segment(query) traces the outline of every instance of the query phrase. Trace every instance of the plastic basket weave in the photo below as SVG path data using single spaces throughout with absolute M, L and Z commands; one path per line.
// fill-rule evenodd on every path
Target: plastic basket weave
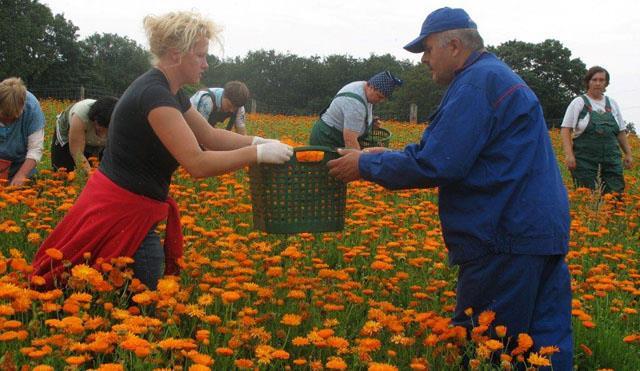
M 382 128 L 373 128 L 371 132 L 364 137 L 359 139 L 360 148 L 381 147 L 389 147 L 389 143 L 392 136 L 391 132 L 389 130 Z
M 270 233 L 288 233 L 341 231 L 344 227 L 344 223 L 346 196 L 346 184 L 330 176 L 326 164 L 330 160 L 339 157 L 338 153 L 328 147 L 319 146 L 294 147 L 294 154 L 287 163 L 280 165 L 264 164 L 251 166 L 249 171 L 251 196 L 253 209 L 253 220 L 254 228 Z M 295 155 L 307 151 L 321 151 L 325 153 L 322 160 L 315 162 L 300 162 Z

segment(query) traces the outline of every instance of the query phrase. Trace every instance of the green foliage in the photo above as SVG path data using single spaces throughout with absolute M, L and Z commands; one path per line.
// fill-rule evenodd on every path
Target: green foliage
M 348 55 L 339 55 L 302 57 L 289 53 L 282 53 L 271 50 L 249 51 L 246 56 L 224 59 L 211 56 L 208 60 L 210 68 L 203 76 L 202 86 L 222 86 L 229 80 L 243 80 L 250 88 L 259 112 L 294 114 L 317 114 L 326 106 L 341 87 L 350 82 L 364 80 L 383 70 L 389 70 L 406 82 L 395 93 L 391 100 L 376 106 L 376 114 L 385 119 L 407 120 L 410 104 L 418 104 L 418 120 L 423 123 L 439 103 L 444 89 L 435 85 L 425 67 L 400 60 L 389 54 L 358 59 Z M 76 27 L 61 15 L 53 15 L 47 6 L 32 0 L 0 0 L 0 78 L 19 75 L 31 86 L 95 86 L 114 94 L 121 94 L 135 78 L 149 68 L 149 53 L 131 39 L 113 34 L 96 34 L 77 42 Z M 586 71 L 584 63 L 578 58 L 571 58 L 571 51 L 556 40 L 549 40 L 536 44 L 513 40 L 488 49 L 501 58 L 521 76 L 539 97 L 549 124 L 554 125 L 560 121 L 570 100 L 582 91 L 582 77 Z
M 0 77 L 16 76 L 21 77 L 28 85 L 44 80 L 50 83 L 56 83 L 75 78 L 80 71 L 79 56 L 79 48 L 76 42 L 76 35 L 77 27 L 60 15 L 53 16 L 49 8 L 37 1 L 25 0 L 2 0 L 0 8 Z
M 122 93 L 133 80 L 150 68 L 150 54 L 134 41 L 129 38 L 107 33 L 101 35 L 96 33 L 80 42 L 82 52 L 86 65 L 86 71 L 83 77 L 83 83 L 90 85 L 98 85 L 109 91 Z
M 517 73 L 521 76 L 537 95 L 543 107 L 546 117 L 554 121 L 563 117 L 567 106 L 573 98 L 583 91 L 582 79 L 586 72 L 585 64 L 578 58 L 571 58 L 571 51 L 556 40 L 549 39 L 537 44 L 524 42 L 515 40 L 506 42 L 496 47 L 489 47 L 489 49 L 504 61 Z

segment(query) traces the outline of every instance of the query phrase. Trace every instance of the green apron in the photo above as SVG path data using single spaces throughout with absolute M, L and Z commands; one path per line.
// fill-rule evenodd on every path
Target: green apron
M 345 146 L 343 132 L 336 128 L 330 126 L 321 119 L 322 116 L 330 106 L 326 106 L 320 114 L 320 117 L 313 126 L 310 137 L 310 145 L 326 146 L 332 148 L 344 148 Z M 365 108 L 365 127 L 368 127 L 368 107 L 362 97 L 356 94 L 348 92 L 344 92 L 336 95 L 333 99 L 343 96 L 355 99 L 362 103 Z M 362 136 L 358 137 L 361 138 L 367 135 L 367 129 Z
M 622 192 L 625 186 L 623 176 L 623 169 L 620 150 L 617 136 L 620 132 L 619 127 L 612 113 L 609 99 L 605 97 L 605 112 L 594 112 L 586 96 L 582 95 L 585 105 L 580 115 L 579 120 L 589 113 L 590 117 L 589 123 L 582 134 L 573 140 L 573 148 L 576 161 L 576 167 L 572 174 L 576 186 L 594 189 L 598 186 L 598 178 L 602 181 L 603 193 Z

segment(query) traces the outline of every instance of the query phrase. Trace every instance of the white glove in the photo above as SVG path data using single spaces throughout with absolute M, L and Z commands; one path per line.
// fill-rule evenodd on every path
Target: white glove
M 293 148 L 289 145 L 278 142 L 272 142 L 263 143 L 257 145 L 257 161 L 260 165 L 261 163 L 274 164 L 282 164 L 286 162 L 290 159 L 293 154 Z
M 254 145 L 256 145 L 266 143 L 270 143 L 275 142 L 280 143 L 280 141 L 276 139 L 271 139 L 263 138 L 259 136 L 254 136 L 251 144 Z

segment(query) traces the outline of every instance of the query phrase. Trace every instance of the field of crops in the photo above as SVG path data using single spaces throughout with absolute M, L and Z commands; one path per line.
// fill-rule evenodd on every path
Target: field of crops
M 140 370 L 160 368 L 199 370 L 255 369 L 332 370 L 355 369 L 384 370 L 457 370 L 462 359 L 475 369 L 514 368 L 519 364 L 535 368 L 547 364 L 553 346 L 531 354 L 529 336 L 488 338 L 489 328 L 500 335 L 504 330 L 490 312 L 481 314 L 472 335 L 450 325 L 449 317 L 455 305 L 455 268 L 448 267 L 439 225 L 436 190 L 389 191 L 365 181 L 349 184 L 346 226 L 342 233 L 270 235 L 252 230 L 251 202 L 247 172 L 197 181 L 178 170 L 170 192 L 179 204 L 186 244 L 181 276 L 163 278 L 155 292 L 147 291 L 131 278 L 130 259 L 118 259 L 92 268 L 83 264 L 69 269 L 70 285 L 46 292 L 35 290 L 42 281 L 26 279 L 34 252 L 72 205 L 87 178 L 81 174 L 51 173 L 46 152 L 36 181 L 29 188 L 0 188 L 0 369 L 121 369 Z M 570 192 L 572 223 L 571 250 L 567 258 L 572 276 L 575 363 L 579 370 L 637 370 L 640 357 L 640 227 L 640 174 L 636 155 L 634 169 L 625 172 L 628 193 L 621 199 L 597 197 L 585 189 L 574 190 L 562 165 Z M 248 133 L 306 143 L 314 117 L 248 115 Z M 394 135 L 390 146 L 397 148 L 419 139 L 424 126 L 389 121 L 386 125 Z M 43 101 L 48 126 L 46 138 L 50 138 L 56 114 L 64 108 L 65 102 Z M 559 133 L 553 130 L 551 137 L 560 156 Z M 636 154 L 640 143 L 634 135 L 629 141 Z M 507 344 L 518 344 L 514 351 L 506 351 Z M 499 363 L 491 365 L 492 353 Z

